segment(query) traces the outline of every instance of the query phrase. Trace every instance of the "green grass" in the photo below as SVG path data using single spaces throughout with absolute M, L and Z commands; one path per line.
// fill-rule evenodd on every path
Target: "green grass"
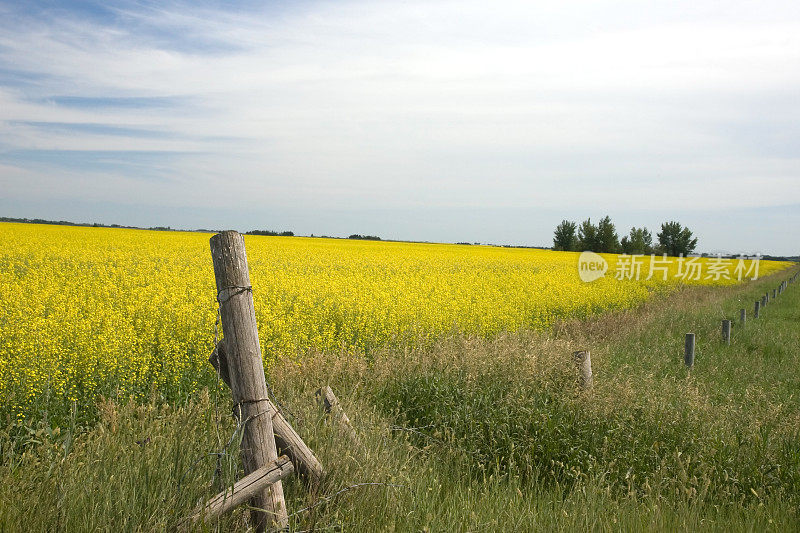
M 314 354 L 301 364 L 278 365 L 269 377 L 278 396 L 292 412 L 290 419 L 330 472 L 319 494 L 309 495 L 301 482 L 291 477 L 285 484 L 293 531 L 515 531 L 538 530 L 774 531 L 800 530 L 800 283 L 793 283 L 754 320 L 751 313 L 754 300 L 789 275 L 784 273 L 746 285 L 722 288 L 689 288 L 636 309 L 557 325 L 551 333 L 517 332 L 487 340 L 460 336 L 440 339 L 433 347 L 384 350 L 369 361 L 352 354 Z M 219 390 L 170 406 L 156 398 L 142 405 L 119 398 L 98 403 L 99 422 L 87 425 L 79 412 L 55 429 L 44 415 L 31 426 L 8 425 L 0 437 L 0 531 L 146 531 L 171 529 L 200 502 L 240 477 L 236 440 L 223 448 L 234 429 L 227 390 Z M 315 404 L 314 391 L 325 382 L 332 385 L 353 422 L 364 446 L 353 449 Z M 575 349 L 591 349 L 595 383 L 591 392 L 580 391 L 570 356 Z M 748 323 L 734 326 L 730 347 L 721 343 L 721 319 L 737 317 L 742 306 L 748 310 Z M 697 334 L 696 364 L 690 372 L 683 364 L 683 340 L 688 331 Z M 240 509 L 207 529 L 246 529 L 246 509 Z

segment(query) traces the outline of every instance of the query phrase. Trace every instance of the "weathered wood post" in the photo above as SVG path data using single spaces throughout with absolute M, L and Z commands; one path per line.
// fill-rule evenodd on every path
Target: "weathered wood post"
M 349 418 L 342 407 L 330 386 L 326 386 L 317 390 L 315 394 L 326 413 L 337 419 L 339 426 L 341 432 L 347 436 L 356 447 L 362 447 L 359 439 L 351 423 Z
M 685 348 L 684 361 L 686 366 L 691 369 L 693 367 L 695 356 L 695 333 L 687 333 L 685 337 Z
M 276 409 L 269 399 L 259 341 L 249 274 L 243 237 L 235 231 L 226 231 L 211 237 L 210 244 L 216 281 L 217 294 L 227 355 L 228 370 L 235 409 L 238 413 L 240 423 L 244 425 L 241 447 L 242 460 L 246 476 L 278 459 L 272 421 Z M 252 504 L 255 509 L 251 514 L 256 530 L 263 531 L 267 528 L 288 528 L 288 516 L 281 482 L 277 481 L 253 497 Z
M 582 350 L 573 352 L 573 358 L 578 371 L 578 378 L 581 388 L 586 389 L 591 389 L 593 385 L 593 375 L 591 365 L 590 351 L 586 350 Z
M 730 345 L 731 321 L 732 320 L 722 320 L 722 340 L 726 345 Z
M 754 318 L 757 319 L 759 318 L 760 306 L 761 302 L 758 300 L 756 300 L 754 306 Z
M 762 309 L 766 307 L 767 302 L 767 298 L 764 294 L 761 298 L 761 307 Z
M 745 308 L 741 308 L 739 313 L 740 315 L 740 325 L 743 326 L 745 325 L 746 321 L 746 310 Z
M 777 298 L 777 289 L 772 289 L 772 298 L 773 300 Z

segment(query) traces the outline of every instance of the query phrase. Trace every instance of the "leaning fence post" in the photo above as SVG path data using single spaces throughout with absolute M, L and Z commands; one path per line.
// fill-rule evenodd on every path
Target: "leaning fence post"
M 758 300 L 756 300 L 754 306 L 754 318 L 757 319 L 759 318 L 760 306 L 761 302 Z
M 746 321 L 746 309 L 742 308 L 741 310 L 740 308 L 740 325 L 743 326 L 745 325 Z
M 590 351 L 586 350 L 581 350 L 573 352 L 573 358 L 578 370 L 580 386 L 584 389 L 590 389 L 593 385 L 593 375 L 591 365 Z
M 274 437 L 272 419 L 276 409 L 269 400 L 256 323 L 252 292 L 243 237 L 235 231 L 226 231 L 211 237 L 210 243 L 227 358 L 230 381 L 234 404 L 240 423 L 244 426 L 240 448 L 245 475 L 249 474 L 278 459 Z M 288 528 L 288 516 L 281 482 L 277 481 L 253 497 L 252 503 L 255 510 L 251 514 L 257 531 L 263 531 L 268 527 Z
M 722 320 L 722 340 L 726 345 L 730 345 L 731 321 L 726 319 L 727 320 Z
M 692 368 L 694 363 L 695 353 L 695 333 L 687 333 L 685 337 L 685 347 L 684 362 L 687 367 Z

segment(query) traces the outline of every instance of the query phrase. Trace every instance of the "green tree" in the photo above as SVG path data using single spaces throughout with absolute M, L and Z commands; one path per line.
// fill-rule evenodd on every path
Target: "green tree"
M 645 254 L 645 255 L 653 253 L 652 238 L 651 232 L 646 228 L 640 228 L 632 227 L 628 236 L 623 237 L 621 244 L 622 251 L 626 254 Z
M 661 224 L 661 232 L 657 234 L 659 244 L 658 248 L 661 253 L 665 253 L 671 256 L 687 255 L 695 250 L 698 241 L 697 238 L 692 238 L 692 233 L 687 227 L 683 227 L 679 222 L 673 221 Z
M 590 218 L 589 218 L 581 223 L 578 229 L 578 251 L 600 251 L 598 240 L 598 230 L 597 226 L 593 225 Z
M 600 220 L 597 227 L 597 237 L 598 251 L 604 253 L 618 253 L 620 250 L 619 238 L 614 225 L 609 216 L 606 216 Z
M 553 240 L 553 249 L 557 251 L 573 251 L 577 250 L 578 243 L 577 236 L 577 225 L 574 221 L 562 220 L 562 222 L 556 227 Z

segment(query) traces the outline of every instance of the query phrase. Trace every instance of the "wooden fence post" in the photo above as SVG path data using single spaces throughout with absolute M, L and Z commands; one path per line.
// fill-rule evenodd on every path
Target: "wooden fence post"
M 759 318 L 760 307 L 760 303 L 762 303 L 758 300 L 756 300 L 754 306 L 754 318 L 757 319 Z
M 777 295 L 777 289 L 772 289 L 772 298 L 773 300 L 776 299 Z
M 225 231 L 210 238 L 210 244 L 228 362 L 228 369 L 233 399 L 240 423 L 244 425 L 241 447 L 241 454 L 245 474 L 250 474 L 278 459 L 272 421 L 276 409 L 269 399 L 259 341 L 249 274 L 243 237 L 235 231 Z M 288 516 L 281 482 L 277 481 L 253 497 L 252 504 L 255 509 L 251 514 L 256 531 L 263 531 L 267 528 L 288 528 Z
M 685 337 L 685 348 L 684 361 L 686 366 L 691 369 L 693 367 L 695 355 L 695 333 L 687 333 Z
M 732 320 L 722 320 L 722 340 L 726 345 L 730 345 L 731 321 Z
M 586 350 L 582 350 L 573 352 L 573 358 L 578 370 L 578 374 L 580 386 L 584 389 L 590 389 L 593 385 L 593 375 L 591 365 L 590 351 Z
M 740 308 L 740 325 L 743 326 L 745 325 L 746 321 L 746 309 L 742 308 L 741 310 Z

